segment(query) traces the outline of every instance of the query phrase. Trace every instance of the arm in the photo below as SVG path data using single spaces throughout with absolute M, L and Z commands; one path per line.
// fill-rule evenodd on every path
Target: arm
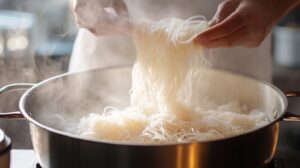
M 282 17 L 288 12 L 299 4 L 300 0 L 226 0 L 220 4 L 216 13 L 214 17 L 211 22 L 211 27 L 202 33 L 196 38 L 194 42 L 202 45 L 208 48 L 231 47 L 239 46 L 252 47 L 258 47 L 271 30 L 272 26 Z

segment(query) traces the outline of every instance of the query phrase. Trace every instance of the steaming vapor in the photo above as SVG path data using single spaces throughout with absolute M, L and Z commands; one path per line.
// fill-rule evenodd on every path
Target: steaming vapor
M 118 82 L 120 87 L 127 87 L 131 85 L 120 78 L 110 78 L 115 74 L 101 74 L 93 73 L 87 76 L 82 76 L 77 79 L 56 81 L 61 84 L 54 87 L 48 87 L 43 91 L 38 93 L 48 93 L 43 99 L 32 100 L 37 107 L 40 103 L 39 109 L 27 109 L 41 112 L 42 116 L 36 116 L 40 122 L 50 125 L 56 125 L 58 129 L 65 123 L 71 123 L 77 120 L 85 114 L 94 111 L 98 111 L 103 107 L 99 107 L 100 102 L 104 105 L 115 104 L 120 104 L 120 109 L 127 102 L 121 102 L 115 97 L 106 98 L 112 90 L 106 90 L 100 91 L 90 85 L 100 82 L 103 86 Z M 130 39 L 126 37 L 113 37 L 109 36 L 103 37 L 97 37 L 83 30 L 76 42 L 76 48 L 73 53 L 70 70 L 75 71 L 112 66 L 128 64 L 134 61 L 135 50 Z M 216 3 L 221 1 L 219 0 L 203 0 L 125 0 L 131 19 L 138 19 L 145 18 L 153 20 L 158 20 L 170 17 L 176 17 L 184 19 L 201 14 L 211 19 L 217 7 Z M 42 66 L 35 60 L 33 54 L 26 57 L 28 64 L 24 64 L 24 62 L 13 60 L 8 63 L 5 61 L 0 63 L 1 85 L 17 82 L 36 82 L 53 75 L 60 73 L 60 64 L 48 66 L 49 60 L 42 60 L 46 64 Z M 66 5 L 67 1 L 56 0 L 54 5 L 49 5 L 48 8 L 40 10 L 40 14 L 45 14 L 49 11 L 56 11 L 58 5 Z M 93 19 L 99 9 L 98 3 L 94 3 L 92 9 L 87 10 L 89 15 Z M 16 106 L 12 101 L 8 101 L 0 105 L 1 110 L 6 111 L 11 111 L 8 108 L 9 104 Z M 52 18 L 55 22 L 59 20 L 63 17 L 58 15 Z M 32 3 L 36 9 L 40 9 L 40 3 Z M 107 75 L 104 81 L 99 81 L 101 75 Z M 56 115 L 62 111 L 66 112 L 59 117 Z M 95 1 L 93 0 L 81 0 L 87 3 Z M 8 130 L 8 125 L 2 127 L 0 122 L 0 127 Z M 39 33 L 38 38 L 48 39 L 44 37 Z M 128 95 L 128 93 L 120 93 L 119 96 L 123 95 Z M 103 95 L 108 102 L 103 102 Z M 64 106 L 60 106 L 60 102 L 64 102 Z M 49 121 L 57 121 L 57 123 L 49 123 Z M 256 55 L 254 52 L 248 52 L 252 55 Z M 39 27 L 47 28 L 38 24 Z M 119 100 L 126 100 L 125 97 Z M 241 53 L 246 53 L 243 49 Z M 44 71 L 39 70 L 42 67 Z M 45 1 L 40 2 L 45 4 Z M 128 78 L 128 75 L 123 76 Z
M 117 102 L 127 100 L 120 97 L 128 96 L 128 93 L 119 94 L 119 98 L 111 96 L 111 90 L 102 89 L 107 85 L 114 84 L 119 81 L 121 87 L 129 87 L 131 85 L 123 83 L 129 79 L 114 78 L 114 74 L 106 74 L 106 78 L 99 74 L 93 73 L 86 76 L 81 73 L 81 76 L 70 81 L 60 81 L 62 88 L 56 85 L 55 90 L 64 90 L 64 92 L 54 92 L 43 100 L 37 100 L 38 102 L 43 103 L 48 101 L 52 101 L 51 105 L 48 104 L 40 109 L 42 115 L 36 117 L 41 121 L 47 125 L 56 126 L 57 129 L 64 130 L 64 124 L 69 124 L 76 123 L 83 116 L 88 113 L 102 111 L 105 105 L 120 104 L 119 109 L 127 102 Z M 78 71 L 111 66 L 115 66 L 133 63 L 134 61 L 135 50 L 130 38 L 121 36 L 115 37 L 110 36 L 100 37 L 95 36 L 83 29 L 77 38 L 69 71 Z M 203 14 L 203 11 L 197 7 L 198 3 L 190 0 L 186 1 L 172 1 L 146 0 L 142 1 L 136 0 L 125 0 L 132 20 L 146 18 L 156 20 L 168 17 L 173 17 L 186 18 L 198 14 Z M 78 0 L 80 6 L 80 2 L 86 4 L 79 7 L 84 9 L 76 9 L 83 12 L 81 17 L 88 26 L 92 26 L 101 21 L 101 17 L 98 12 L 104 9 L 99 0 Z M 99 89 L 95 83 L 101 84 L 101 91 Z M 62 102 L 68 106 L 57 106 Z M 49 113 L 51 113 L 52 120 L 49 120 Z M 130 78 L 127 73 L 124 77 Z M 208 9 L 208 5 L 202 8 Z M 213 13 L 211 8 L 210 15 Z M 47 89 L 45 92 L 50 93 Z M 194 10 L 190 10 L 192 6 Z
M 46 54 L 51 57 L 52 53 L 36 53 L 38 47 L 42 43 L 58 37 L 62 34 L 67 33 L 60 31 L 66 29 L 72 21 L 67 15 L 63 15 L 60 11 L 64 11 L 69 8 L 68 4 L 68 0 L 55 0 L 49 1 L 31 0 L 29 1 L 10 1 L 0 2 L 2 9 L 14 10 L 27 12 L 34 14 L 32 25 L 28 25 L 27 14 L 20 14 L 19 20 L 13 28 L 1 31 L 0 38 L 0 46 L 2 50 L 0 53 L 0 87 L 14 83 L 37 83 L 45 79 L 58 74 L 64 73 L 66 69 L 65 66 L 69 58 L 65 58 L 60 60 L 56 59 L 55 62 L 52 58 L 46 57 Z M 4 130 L 9 136 L 12 139 L 14 148 L 31 148 L 27 122 L 24 120 L 0 120 L 0 128 Z M 24 91 L 10 91 L 0 97 L 0 112 L 19 111 L 18 102 L 20 97 Z M 27 44 L 23 47 L 29 47 L 24 50 L 17 51 L 16 45 L 17 46 L 21 44 Z M 56 37 L 48 37 L 48 32 L 55 30 L 58 36 Z M 2 30 L 5 26 L 1 25 L 9 22 L 0 22 L 1 28 Z M 71 20 L 67 22 L 62 21 L 62 18 Z M 13 52 L 4 47 L 9 47 L 14 50 Z M 49 95 L 54 99 L 56 95 Z M 26 43 L 24 43 L 24 36 L 26 39 Z M 23 43 L 19 40 L 23 39 Z M 11 19 L 9 23 L 13 22 Z M 74 33 L 72 32 L 66 34 Z
M 135 51 L 131 39 L 129 38 L 119 36 L 115 37 L 109 36 L 96 36 L 82 29 L 77 37 L 69 70 L 73 72 L 90 69 L 128 64 L 133 64 L 135 55 Z M 212 17 L 217 7 L 216 3 L 220 0 L 211 0 L 209 4 L 203 0 L 175 0 L 171 1 L 167 0 L 124 0 L 125 3 L 128 9 L 129 16 L 131 20 L 145 19 L 158 20 L 165 18 L 179 18 L 186 19 L 192 16 L 199 15 L 205 15 L 208 19 Z M 73 3 L 77 20 L 82 27 L 93 29 L 98 35 L 105 34 L 105 27 L 99 25 L 99 23 L 106 24 L 112 24 L 107 22 L 107 20 L 103 20 L 103 8 L 113 7 L 110 0 L 103 1 L 99 0 L 78 0 Z M 124 6 L 120 9 L 116 9 L 116 14 L 120 10 L 124 13 Z M 113 23 L 118 27 L 119 26 L 123 27 L 117 23 Z M 117 22 L 121 20 L 112 20 Z M 113 33 L 109 35 L 114 35 L 117 33 Z M 107 3 L 100 3 L 105 2 Z

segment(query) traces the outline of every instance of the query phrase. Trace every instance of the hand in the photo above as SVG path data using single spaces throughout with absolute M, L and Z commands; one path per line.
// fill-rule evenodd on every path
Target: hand
M 96 35 L 100 36 L 101 35 L 126 33 L 126 28 L 124 28 L 126 23 L 126 18 L 128 18 L 128 14 L 126 4 L 121 0 L 70 0 L 71 9 L 73 10 L 76 21 L 80 27 L 87 29 Z
M 226 0 L 220 4 L 214 17 L 211 22 L 210 28 L 200 34 L 193 42 L 198 43 L 208 48 L 231 47 L 239 46 L 252 47 L 258 47 L 271 30 L 272 26 L 286 13 L 298 4 L 300 0 Z

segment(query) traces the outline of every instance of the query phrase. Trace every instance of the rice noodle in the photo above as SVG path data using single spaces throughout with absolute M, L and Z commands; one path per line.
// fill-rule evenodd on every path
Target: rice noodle
M 217 104 L 211 100 L 205 99 L 199 90 L 198 85 L 201 81 L 201 70 L 209 64 L 206 58 L 207 53 L 204 48 L 191 42 L 197 35 L 208 27 L 208 22 L 200 16 L 196 16 L 184 21 L 179 19 L 165 19 L 158 22 L 142 21 L 138 24 L 140 28 L 134 32 L 133 39 L 135 43 L 137 54 L 137 58 L 132 73 L 132 87 L 130 92 L 131 102 L 131 106 L 124 109 L 119 109 L 112 107 L 105 108 L 103 113 L 92 113 L 82 118 L 79 123 L 77 132 L 80 136 L 89 138 L 102 140 L 125 141 L 129 143 L 177 143 L 195 141 L 202 141 L 223 138 L 239 134 L 259 127 L 268 123 L 268 118 L 265 113 L 254 109 L 249 109 L 235 100 L 226 104 Z

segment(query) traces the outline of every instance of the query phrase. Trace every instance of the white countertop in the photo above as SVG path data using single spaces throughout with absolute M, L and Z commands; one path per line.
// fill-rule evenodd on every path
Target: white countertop
M 34 150 L 12 150 L 11 153 L 11 168 L 35 168 L 37 163 L 35 155 L 33 151 Z

